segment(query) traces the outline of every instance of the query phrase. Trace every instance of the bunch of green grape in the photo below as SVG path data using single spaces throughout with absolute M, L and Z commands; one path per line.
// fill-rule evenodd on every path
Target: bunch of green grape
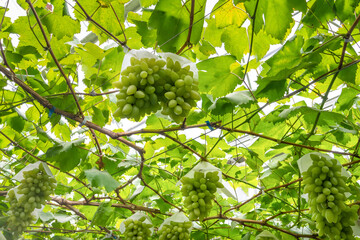
M 187 116 L 191 108 L 196 106 L 196 101 L 201 99 L 198 90 L 198 81 L 193 78 L 193 73 L 188 66 L 183 69 L 178 61 L 174 62 L 169 56 L 166 62 L 163 60 L 157 60 L 154 58 L 147 58 L 137 59 L 133 56 L 130 60 L 130 65 L 121 74 L 121 80 L 117 82 L 113 83 L 114 87 L 119 88 L 120 92 L 116 95 L 118 108 L 114 113 L 114 117 L 129 118 L 137 121 L 147 114 L 153 113 L 163 108 L 162 114 L 171 116 L 175 121 L 180 122 L 183 118 Z
M 191 228 L 192 224 L 191 222 L 177 222 L 171 221 L 170 224 L 164 225 L 162 227 L 158 232 L 159 236 L 159 240 L 186 240 L 190 239 L 190 235 L 189 230 Z
M 44 168 L 44 164 L 39 164 L 39 168 L 35 168 L 31 170 L 23 172 L 23 178 L 17 188 L 17 192 L 20 196 L 18 199 L 13 189 L 8 192 L 7 199 L 10 205 L 10 210 L 8 213 L 9 217 L 7 222 L 8 228 L 16 234 L 22 233 L 25 229 L 34 219 L 32 214 L 35 208 L 40 208 L 44 204 L 46 200 L 50 200 L 50 194 L 52 194 L 55 188 L 55 184 L 56 180 L 52 177 L 47 174 Z
M 170 116 L 174 121 L 179 122 L 183 119 L 188 115 L 191 108 L 196 106 L 196 101 L 200 100 L 200 96 L 198 92 L 198 81 L 192 77 L 194 72 L 190 71 L 190 66 L 182 68 L 179 62 L 177 61 L 174 62 L 171 58 L 167 58 L 165 74 L 167 74 L 163 77 L 167 80 L 164 86 L 165 91 L 164 96 L 165 98 L 162 104 L 163 107 L 162 114 Z
M 7 221 L 7 228 L 11 231 L 17 235 L 21 234 L 26 228 L 28 226 L 35 220 L 33 214 L 32 216 L 32 211 L 30 211 L 24 207 L 24 204 L 22 204 L 17 201 L 15 193 L 13 189 L 8 192 L 7 196 L 6 201 L 8 201 L 10 205 L 9 217 Z
M 194 172 L 194 178 L 183 177 L 180 181 L 184 184 L 181 189 L 182 193 L 185 198 L 184 202 L 185 206 L 188 210 L 189 214 L 189 219 L 192 220 L 198 219 L 202 221 L 206 217 L 207 217 L 212 207 L 212 200 L 216 197 L 214 195 L 218 188 L 224 188 L 223 184 L 219 180 L 218 172 L 214 171 L 215 172 L 207 172 L 206 175 L 202 172 Z
M 114 117 L 131 118 L 137 121 L 146 114 L 149 114 L 160 109 L 158 95 L 164 93 L 163 85 L 165 84 L 165 80 L 160 78 L 159 71 L 167 64 L 162 60 L 157 60 L 154 58 L 147 58 L 137 59 L 133 56 L 130 60 L 131 65 L 126 68 L 121 74 L 121 80 L 112 84 L 121 90 L 117 95 L 117 104 L 118 108 L 114 113 Z
M 357 212 L 358 206 L 349 207 L 345 203 L 346 198 L 345 193 L 351 191 L 345 182 L 347 177 L 341 175 L 341 165 L 337 164 L 337 159 L 327 159 L 324 157 L 313 154 L 310 155 L 314 163 L 309 167 L 307 171 L 303 173 L 303 183 L 305 184 L 304 193 L 308 193 L 310 210 L 313 219 L 316 223 L 316 227 L 319 231 L 319 236 L 326 235 L 328 238 L 338 240 L 355 239 L 351 228 L 355 223 L 358 217 Z
M 125 240 L 144 240 L 148 239 L 151 235 L 151 231 L 150 229 L 152 225 L 145 222 L 146 217 L 141 217 L 140 219 L 136 220 L 130 218 L 124 221 L 125 228 L 124 237 Z
M 47 174 L 44 168 L 43 164 L 40 164 L 38 168 L 23 172 L 23 176 L 24 178 L 21 183 L 18 187 L 18 193 L 23 195 L 18 199 L 19 204 L 20 202 L 28 212 L 32 212 L 36 208 L 41 208 L 41 205 L 45 204 L 45 200 L 46 201 L 52 200 L 50 196 L 53 192 L 56 186 L 56 180 L 52 177 Z

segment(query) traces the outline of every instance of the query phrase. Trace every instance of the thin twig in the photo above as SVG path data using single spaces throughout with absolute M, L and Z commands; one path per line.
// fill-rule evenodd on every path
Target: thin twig
M 70 80 L 64 71 L 61 65 L 55 55 L 51 47 L 50 42 L 46 34 L 40 19 L 36 11 L 31 2 L 31 0 L 26 0 L 32 11 L 37 21 L 38 25 L 39 26 L 43 36 L 46 43 L 46 47 L 52 57 L 60 72 L 65 79 L 68 86 L 72 94 L 78 109 L 81 117 L 84 119 L 84 114 L 82 110 L 73 88 Z M 94 131 L 90 127 L 89 131 L 90 130 L 92 137 L 98 150 L 100 156 L 98 161 L 96 162 L 101 170 L 104 166 L 104 164 L 102 161 L 102 151 L 98 140 Z
M 78 205 L 87 206 L 100 206 L 101 203 L 99 202 L 76 201 L 72 201 L 59 197 L 53 197 L 52 200 L 60 205 L 74 206 Z M 113 203 L 113 204 L 110 205 L 115 208 L 121 208 L 131 210 L 141 211 L 150 212 L 154 213 L 161 214 L 160 210 L 159 209 L 144 207 L 145 206 L 140 206 L 133 204 L 129 205 Z M 166 215 L 168 214 L 163 214 Z
M 344 37 L 344 43 L 338 67 L 337 68 L 338 71 L 334 74 L 332 79 L 329 85 L 321 103 L 319 109 L 322 110 L 328 98 L 328 96 L 340 70 L 342 69 L 347 46 L 352 33 L 358 23 L 359 23 L 360 19 L 360 15 L 359 15 L 354 22 Z M 320 118 L 321 112 L 319 111 L 316 117 L 312 128 L 307 137 L 305 141 L 309 141 L 308 140 L 315 132 L 317 124 Z
M 1 131 L 0 130 L 0 134 L 1 134 L 6 138 L 14 145 L 18 147 L 25 152 L 37 160 L 45 163 L 51 167 L 60 171 L 61 170 L 57 167 L 49 163 L 48 162 L 41 159 L 30 152 L 26 149 L 24 148 Z M 75 176 L 70 173 L 66 172 L 63 172 L 74 179 L 83 185 L 90 190 L 92 190 L 92 188 Z
M 191 0 L 191 4 L 190 17 L 190 21 L 189 25 L 187 38 L 185 42 L 182 46 L 178 51 L 176 54 L 180 55 L 183 50 L 183 49 L 191 44 L 191 37 L 193 25 L 194 17 L 195 1 L 196 0 Z
M 1 64 L 0 67 L 0 71 L 5 74 L 5 76 L 9 79 L 13 81 L 17 84 L 27 92 L 43 106 L 49 109 L 53 109 L 53 105 L 46 99 L 39 94 L 18 78 L 3 66 Z M 88 127 L 104 134 L 112 138 L 112 139 L 116 139 L 134 149 L 139 152 L 144 152 L 144 150 L 133 143 L 132 143 L 125 139 L 121 138 L 119 134 L 109 130 L 101 127 L 89 121 L 86 121 L 84 125 Z M 68 112 L 62 110 L 58 108 L 54 108 L 54 113 L 58 114 L 65 117 L 73 120 L 79 123 L 83 123 L 84 119 L 79 117 L 78 116 Z
M 194 124 L 196 125 L 192 125 L 184 126 L 182 125 L 178 127 L 175 127 L 163 129 L 144 129 L 132 131 L 130 131 L 119 133 L 118 132 L 119 136 L 130 136 L 136 134 L 140 134 L 147 133 L 151 134 L 151 133 L 155 134 L 159 134 L 167 132 L 171 132 L 181 130 L 183 130 L 195 128 L 208 127 L 208 125 L 206 124 Z M 218 122 L 211 122 L 210 125 L 213 126 L 214 126 L 221 123 L 221 121 L 216 121 Z
M 121 41 L 110 32 L 94 20 L 86 11 L 80 3 L 76 0 L 75 1 L 81 10 L 82 10 L 86 17 L 87 21 L 93 22 L 92 23 L 103 31 L 117 42 L 124 47 L 128 49 L 131 49 L 126 45 L 126 41 Z M 28 1 L 30 0 L 26 0 Z
M 360 158 L 360 157 L 358 154 L 352 153 L 342 152 L 325 149 L 318 148 L 301 144 L 294 143 L 285 141 L 280 139 L 276 139 L 272 137 L 267 136 L 257 133 L 249 131 L 237 129 L 228 128 L 223 126 L 217 126 L 217 128 L 225 130 L 231 132 L 243 133 L 246 134 L 259 137 L 265 139 L 276 142 L 279 144 L 285 144 L 294 146 L 308 149 L 316 151 L 326 152 L 338 154 L 343 155 L 356 156 L 354 157 Z
M 255 220 L 249 219 L 244 219 L 229 217 L 227 217 L 223 215 L 224 216 L 218 216 L 208 217 L 203 220 L 206 221 L 216 219 L 222 219 L 229 220 L 237 222 L 241 224 L 246 223 L 255 224 L 271 228 L 275 230 L 280 231 L 284 233 L 292 236 L 296 238 L 304 238 L 319 239 L 317 234 L 311 234 L 313 235 L 307 234 L 300 234 L 292 232 L 270 224 L 264 221 Z
M 165 137 L 170 139 L 180 145 L 184 148 L 190 151 L 194 154 L 198 156 L 202 161 L 207 161 L 206 158 L 196 151 L 188 146 L 177 139 L 165 133 L 159 133 L 164 136 L 165 136 Z

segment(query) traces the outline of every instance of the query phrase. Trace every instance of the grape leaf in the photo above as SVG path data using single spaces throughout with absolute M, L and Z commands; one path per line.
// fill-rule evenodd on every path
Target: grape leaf
M 105 187 L 106 192 L 110 192 L 114 190 L 120 185 L 108 172 L 104 171 L 100 171 L 96 169 L 88 169 L 90 170 L 85 170 L 85 174 L 86 178 L 90 181 L 91 186 L 98 187 Z

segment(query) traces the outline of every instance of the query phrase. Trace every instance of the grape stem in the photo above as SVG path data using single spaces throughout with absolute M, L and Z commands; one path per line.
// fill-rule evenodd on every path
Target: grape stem
M 197 152 L 193 149 L 183 143 L 177 139 L 165 133 L 158 133 L 160 134 L 167 138 L 168 138 L 180 145 L 184 148 L 190 151 L 197 156 L 203 161 L 207 161 L 207 159 L 199 153 Z
M 181 54 L 185 47 L 190 46 L 191 48 L 191 37 L 193 24 L 194 18 L 195 1 L 196 0 L 191 0 L 191 3 L 190 18 L 188 32 L 187 38 L 185 42 L 182 46 L 178 51 L 176 54 L 179 55 Z
M 31 9 L 35 17 L 44 39 L 46 43 L 46 50 L 48 50 L 59 70 L 61 74 L 64 78 L 72 94 L 76 104 L 79 111 L 80 116 L 84 119 L 84 114 L 82 110 L 76 95 L 69 78 L 64 71 L 61 65 L 55 55 L 51 47 L 50 42 L 47 36 L 40 19 L 35 9 L 30 0 L 26 0 L 26 1 Z M 90 130 L 91 134 L 99 153 L 99 159 L 96 163 L 98 164 L 100 170 L 104 167 L 104 163 L 102 161 L 102 151 L 98 140 L 94 131 L 90 127 L 89 131 Z
M 54 107 L 47 99 L 43 97 L 22 81 L 14 74 L 4 67 L 5 66 L 0 65 L 0 71 L 5 74 L 5 75 L 9 80 L 13 81 L 27 92 L 43 106 L 46 108 L 51 109 Z M 91 129 L 95 130 L 104 134 L 123 143 L 128 146 L 134 149 L 140 153 L 145 153 L 144 149 L 141 148 L 125 139 L 121 138 L 120 134 L 111 131 L 105 128 L 103 128 L 87 120 L 84 125 Z M 67 118 L 75 121 L 79 123 L 83 123 L 84 119 L 78 116 L 55 107 L 54 113 L 58 114 Z
M 217 128 L 225 130 L 231 132 L 243 133 L 246 134 L 262 138 L 279 143 L 280 144 L 285 144 L 294 146 L 308 149 L 316 151 L 333 153 L 343 155 L 356 156 L 354 157 L 360 158 L 360 156 L 359 155 L 355 153 L 351 153 L 335 151 L 331 150 L 318 148 L 310 146 L 294 143 L 285 141 L 280 139 L 276 139 L 268 136 L 253 132 L 244 130 L 235 129 L 222 126 L 218 125 L 216 125 Z
M 267 223 L 268 222 L 262 221 L 249 219 L 245 219 L 235 218 L 223 216 L 213 216 L 211 217 L 205 218 L 204 221 L 206 221 L 216 219 L 224 219 L 234 221 L 239 223 L 245 226 L 247 226 L 243 224 L 246 223 L 256 224 L 268 227 L 292 236 L 296 238 L 303 238 L 320 239 L 317 234 L 311 234 L 313 235 L 307 234 L 298 234 L 278 227 Z
M 121 41 L 110 32 L 98 23 L 88 14 L 80 3 L 76 0 L 75 1 L 76 3 L 86 16 L 86 20 L 92 23 L 97 27 L 101 29 L 103 31 L 114 40 L 120 44 L 120 45 L 129 50 L 131 49 L 126 45 L 126 41 Z M 122 26 L 121 27 L 122 29 Z

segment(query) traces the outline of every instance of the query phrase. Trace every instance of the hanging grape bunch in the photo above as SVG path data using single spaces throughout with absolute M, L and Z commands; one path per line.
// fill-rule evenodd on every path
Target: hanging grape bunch
M 313 219 L 316 223 L 316 227 L 319 231 L 320 236 L 324 235 L 331 239 L 338 240 L 356 239 L 354 238 L 351 226 L 353 226 L 358 217 L 357 212 L 358 206 L 355 205 L 350 207 L 345 204 L 345 192 L 351 191 L 345 182 L 347 177 L 341 175 L 341 166 L 337 164 L 337 159 L 328 159 L 324 157 L 313 154 L 309 155 L 313 161 L 313 163 L 303 175 L 305 184 L 304 193 L 308 193 L 310 210 Z
M 158 231 L 159 237 L 160 240 L 188 240 L 190 239 L 190 235 L 189 231 L 192 225 L 192 223 L 188 221 L 189 222 L 177 222 L 171 221 L 170 224 L 163 225 L 161 229 Z
M 6 200 L 10 205 L 10 210 L 8 213 L 9 217 L 7 221 L 7 227 L 11 232 L 15 233 L 15 237 L 16 236 L 22 233 L 35 219 L 31 213 L 32 213 L 29 208 L 25 208 L 23 203 L 22 204 L 17 201 L 15 193 L 13 189 L 8 192 Z
M 191 108 L 196 106 L 196 101 L 201 99 L 198 90 L 198 81 L 193 78 L 194 73 L 190 69 L 190 65 L 182 68 L 180 63 L 168 57 L 166 61 L 153 58 L 144 58 L 138 59 L 132 56 L 129 63 L 132 64 L 122 71 L 120 81 L 113 83 L 114 87 L 121 89 L 117 95 L 117 104 L 118 108 L 114 113 L 114 117 L 128 118 L 138 121 L 147 114 L 153 113 L 163 108 L 162 114 L 170 116 L 175 122 L 181 122 L 188 114 Z
M 20 182 L 20 184 L 17 188 L 17 196 L 14 190 L 11 190 L 8 192 L 7 199 L 10 205 L 9 218 L 7 223 L 9 229 L 15 233 L 15 235 L 22 233 L 26 228 L 34 219 L 32 214 L 37 207 L 39 210 L 46 200 L 50 200 L 50 194 L 52 194 L 55 188 L 56 180 L 46 172 L 43 163 L 40 163 L 38 168 L 33 168 L 32 170 L 24 171 L 22 173 L 23 178 Z
M 151 235 L 151 231 L 150 229 L 152 225 L 145 222 L 146 217 L 142 216 L 140 219 L 136 220 L 129 218 L 128 219 L 124 221 L 125 229 L 124 236 L 125 236 L 124 240 L 147 240 Z
M 224 188 L 223 184 L 219 180 L 218 172 L 214 171 L 215 172 L 207 172 L 206 175 L 202 172 L 194 172 L 194 178 L 183 177 L 180 181 L 184 184 L 181 189 L 182 193 L 185 198 L 184 202 L 185 206 L 188 210 L 190 220 L 198 219 L 202 221 L 206 217 L 207 217 L 212 207 L 212 200 L 216 197 L 214 195 L 218 188 Z
M 200 96 L 198 92 L 198 81 L 193 78 L 193 73 L 194 72 L 190 71 L 190 66 L 188 66 L 183 69 L 178 61 L 174 61 L 168 56 L 166 64 L 167 69 L 163 72 L 165 73 L 164 78 L 167 80 L 164 86 L 165 92 L 165 98 L 162 104 L 163 108 L 162 113 L 165 115 L 169 115 L 174 121 L 179 122 L 188 115 L 191 108 L 196 106 L 196 101 L 200 100 Z
M 47 174 L 42 163 L 41 165 L 40 163 L 39 168 L 31 169 L 33 170 L 23 172 L 24 179 L 23 179 L 18 187 L 19 191 L 17 192 L 20 194 L 24 194 L 18 200 L 20 204 L 24 204 L 25 209 L 31 212 L 36 208 L 40 209 L 42 205 L 46 203 L 44 202 L 51 199 L 50 195 L 54 192 L 56 180 L 52 177 Z
M 137 59 L 133 56 L 130 60 L 131 66 L 128 66 L 121 74 L 121 81 L 115 82 L 113 85 L 121 90 L 117 95 L 117 105 L 119 108 L 114 112 L 114 117 L 131 118 L 137 121 L 146 114 L 149 114 L 160 109 L 160 104 L 157 96 L 163 92 L 164 79 L 160 79 L 159 70 L 165 66 L 165 61 L 161 60 L 155 60 L 155 58 L 149 58 Z

